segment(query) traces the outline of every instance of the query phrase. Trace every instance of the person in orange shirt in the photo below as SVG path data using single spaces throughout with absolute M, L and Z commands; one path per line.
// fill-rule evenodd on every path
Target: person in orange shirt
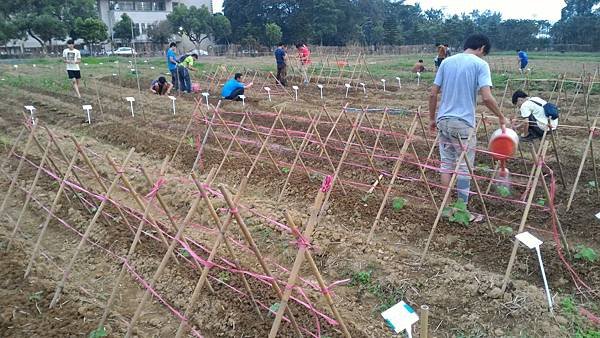
M 426 68 L 425 69 L 424 63 L 422 59 L 421 59 L 413 66 L 412 71 L 414 73 L 420 73 L 425 72 Z
M 305 85 L 309 82 L 307 74 L 307 69 L 311 62 L 310 57 L 310 51 L 307 46 L 303 43 L 298 43 L 294 46 L 296 46 L 298 53 L 298 57 L 300 61 L 300 69 L 303 77 L 303 81 Z
M 447 56 L 447 47 L 442 44 L 439 44 L 437 47 L 438 54 L 436 60 L 436 67 L 438 67 L 439 68 L 442 62 Z

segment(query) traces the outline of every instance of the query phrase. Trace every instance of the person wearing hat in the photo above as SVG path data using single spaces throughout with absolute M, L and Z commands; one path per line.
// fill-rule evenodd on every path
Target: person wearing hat
M 157 80 L 153 80 L 150 89 L 152 93 L 159 95 L 169 95 L 173 86 L 171 83 L 167 82 L 166 78 L 164 76 L 160 76 Z

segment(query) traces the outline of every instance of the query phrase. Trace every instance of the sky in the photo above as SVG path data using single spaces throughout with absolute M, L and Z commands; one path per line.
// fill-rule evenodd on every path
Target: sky
M 448 14 L 459 14 L 463 12 L 468 13 L 475 9 L 482 11 L 487 9 L 500 12 L 504 19 L 526 19 L 547 20 L 554 22 L 560 19 L 561 10 L 565 5 L 564 0 L 462 0 L 406 0 L 405 4 L 413 4 L 418 2 L 424 10 L 434 7 L 435 8 L 442 9 Z M 223 0 L 213 0 L 214 8 L 215 11 L 221 11 Z

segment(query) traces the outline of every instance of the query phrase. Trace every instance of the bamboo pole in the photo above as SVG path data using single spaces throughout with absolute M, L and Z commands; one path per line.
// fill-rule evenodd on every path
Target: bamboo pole
M 1 206 L 0 207 L 0 218 L 3 215 L 8 201 L 12 194 L 16 185 L 19 176 L 23 166 L 25 158 L 27 157 L 32 142 L 35 136 L 37 125 L 34 125 L 32 128 L 27 140 L 26 144 L 18 164 L 11 182 Z M 16 142 L 15 145 L 16 148 Z
M 17 221 L 14 226 L 14 228 L 10 236 L 6 247 L 6 251 L 9 251 L 13 240 L 17 233 L 20 228 L 24 216 L 30 201 L 33 193 L 37 185 L 38 180 L 48 157 L 51 143 L 51 139 L 48 139 L 47 144 L 38 168 L 35 175 L 33 180 L 26 194 L 25 202 L 24 203 L 19 214 Z
M 128 325 L 125 337 L 128 338 L 132 336 L 134 327 L 141 314 L 150 295 L 150 289 L 155 288 L 157 280 L 161 277 L 166 266 L 169 262 L 170 258 L 173 254 L 175 248 L 183 235 L 185 229 L 190 223 L 202 198 L 200 197 L 195 197 L 185 217 L 177 231 L 162 259 L 157 269 L 149 282 L 149 286 L 145 291 Z M 207 178 L 209 182 L 213 173 L 212 171 Z
M 228 206 L 236 221 L 239 226 L 246 241 L 252 251 L 256 257 L 262 269 L 264 274 L 268 277 L 272 287 L 280 300 L 283 296 L 283 293 L 276 280 L 273 276 L 270 270 L 266 264 L 260 251 L 256 244 L 243 219 L 240 215 L 236 205 L 233 201 L 230 193 L 223 185 L 219 185 L 219 189 L 223 195 Z M 287 308 L 288 313 L 290 318 L 289 318 L 298 336 L 302 336 L 301 332 L 295 319 L 291 309 Z
M 79 154 L 75 152 L 72 157 L 68 167 L 64 174 L 62 179 L 58 190 L 55 196 L 52 204 L 49 210 L 45 220 L 41 227 L 41 229 L 34 247 L 26 269 L 24 275 L 26 279 L 30 272 L 37 255 L 40 246 L 46 231 L 49 223 L 55 213 L 55 212 L 59 210 L 59 204 L 60 198 L 64 191 L 66 184 L 67 180 L 68 180 Z
M 581 176 L 587 157 L 593 138 L 595 130 L 595 128 L 598 118 L 595 118 L 591 127 L 590 130 L 588 139 L 582 155 L 582 159 L 572 188 L 568 201 L 566 209 L 566 213 L 570 210 L 571 204 L 573 200 L 575 192 L 577 188 L 579 180 Z
M 172 156 L 171 157 L 170 163 L 172 163 L 176 157 L 178 153 L 180 148 L 184 141 L 194 120 L 194 114 L 197 110 L 198 109 L 200 104 L 202 104 L 198 100 L 194 109 L 191 114 L 190 119 L 183 134 L 180 139 L 176 148 Z
M 535 193 L 536 189 L 542 170 L 542 161 L 545 157 L 546 152 L 548 147 L 548 142 L 544 142 L 541 148 L 540 156 L 538 158 L 538 162 L 536 165 L 536 171 L 534 175 L 533 184 L 530 191 L 525 209 L 522 216 L 519 228 L 517 232 L 520 233 L 524 230 L 528 216 Z M 516 257 L 517 252 L 519 245 L 519 241 L 515 238 L 513 248 L 505 274 L 502 287 L 502 292 L 505 292 Z
M 11 148 L 4 159 L 0 165 L 0 169 L 3 169 L 6 164 L 14 153 L 18 145 L 24 134 L 25 134 L 26 128 L 22 127 L 18 135 L 13 143 Z
M 261 145 L 264 141 L 257 127 L 252 120 L 250 116 L 250 114 L 246 113 L 246 114 L 251 125 L 255 132 L 257 137 L 261 143 Z M 267 146 L 265 150 L 270 160 L 274 166 L 277 172 L 280 174 L 282 173 L 279 167 L 272 154 L 269 150 Z M 272 126 L 271 131 L 273 131 L 279 119 L 280 114 L 277 114 L 274 121 Z
M 241 120 L 237 127 L 232 139 L 230 140 L 229 145 L 223 156 L 223 157 L 215 172 L 214 177 L 216 178 L 221 170 L 221 169 L 225 162 L 228 158 L 228 156 L 238 135 L 245 121 L 247 115 L 243 115 Z
M 122 280 L 127 270 L 127 264 L 131 259 L 142 234 L 143 228 L 152 208 L 152 200 L 149 200 L 145 207 L 133 240 L 128 250 L 127 256 L 125 257 L 119 273 L 115 281 L 109 298 L 104 308 L 103 314 L 97 328 L 102 329 L 110 311 L 114 302 Z M 161 167 L 159 177 L 163 178 L 169 158 L 166 157 Z
M 84 244 L 90 236 L 93 229 L 105 206 L 110 199 L 114 189 L 116 188 L 120 177 L 123 176 L 123 171 L 133 154 L 135 149 L 131 148 L 122 165 L 121 172 L 118 173 L 113 180 L 100 205 L 97 209 L 95 214 L 88 226 L 80 241 L 71 257 L 71 258 L 67 266 L 65 267 L 61 281 L 57 284 L 53 298 L 50 304 L 49 308 L 53 308 L 58 301 L 67 279 Z
M 298 240 L 298 251 L 282 296 L 279 303 L 279 307 L 269 334 L 268 338 L 275 338 L 279 329 L 284 312 L 287 308 L 288 302 L 296 283 L 302 264 L 304 263 L 305 255 L 313 233 L 319 219 L 319 215 L 324 199 L 324 189 L 319 189 L 312 206 L 309 219 L 303 233 Z
M 381 215 L 386 206 L 389 195 L 392 189 L 399 171 L 409 146 L 412 142 L 415 130 L 417 126 L 417 114 L 413 119 L 412 123 L 407 136 L 404 143 L 393 169 L 391 178 L 386 191 L 384 193 L 383 199 L 380 205 L 378 212 L 372 225 L 367 240 L 367 245 L 371 242 L 376 228 L 379 223 Z

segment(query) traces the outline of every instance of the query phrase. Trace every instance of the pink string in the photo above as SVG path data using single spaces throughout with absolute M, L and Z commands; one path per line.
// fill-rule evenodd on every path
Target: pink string
M 148 199 L 153 199 L 156 195 L 161 187 L 166 183 L 166 179 L 165 179 L 162 177 L 157 180 L 150 191 L 145 197 Z
M 324 178 L 324 179 L 321 186 L 321 191 L 324 193 L 328 192 L 331 188 L 333 180 L 332 176 L 328 175 Z

